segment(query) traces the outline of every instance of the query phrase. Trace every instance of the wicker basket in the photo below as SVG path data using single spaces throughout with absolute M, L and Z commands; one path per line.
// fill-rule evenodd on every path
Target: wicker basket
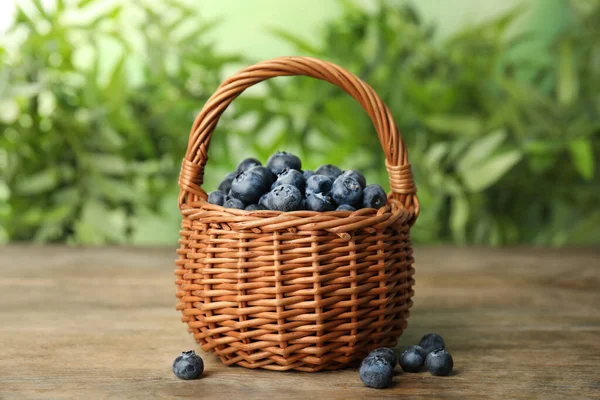
M 331 63 L 307 57 L 285 57 L 263 62 L 243 69 L 222 83 L 206 103 L 193 124 L 179 180 L 180 189 L 179 206 L 183 217 L 180 246 L 176 263 L 177 306 L 195 339 L 205 351 L 215 351 L 226 365 L 282 370 L 316 371 L 342 368 L 362 358 L 371 349 L 382 346 L 394 346 L 405 328 L 413 294 L 413 258 L 409 231 L 419 212 L 419 203 L 405 147 L 390 112 L 371 87 L 352 74 Z M 211 137 L 222 113 L 237 96 L 254 84 L 273 77 L 303 75 L 327 81 L 341 88 L 358 101 L 372 119 L 385 154 L 391 189 L 388 205 L 378 210 L 360 209 L 354 212 L 343 211 L 321 212 L 306 211 L 284 212 L 228 209 L 207 203 L 207 195 L 201 187 Z

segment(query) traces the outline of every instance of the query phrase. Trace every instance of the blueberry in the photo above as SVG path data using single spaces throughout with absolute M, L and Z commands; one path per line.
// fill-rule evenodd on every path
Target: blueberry
M 428 370 L 432 375 L 439 376 L 445 376 L 449 375 L 452 371 L 453 367 L 453 359 L 451 355 L 444 349 L 436 349 L 428 354 L 426 360 L 426 366 Z
M 328 176 L 322 175 L 317 175 L 315 174 L 308 179 L 306 183 L 306 194 L 308 195 L 318 193 L 328 194 L 331 190 L 334 180 L 334 179 Z
M 400 365 L 404 371 L 409 372 L 419 372 L 423 367 L 427 354 L 423 348 L 419 346 L 409 346 L 401 355 L 399 361 Z
M 366 186 L 363 192 L 363 208 L 371 208 L 378 209 L 382 207 L 387 204 L 387 196 L 385 192 L 381 186 L 376 184 L 371 184 Z
M 373 355 L 375 356 L 365 358 L 361 364 L 359 371 L 359 375 L 361 380 L 366 386 L 376 388 L 384 388 L 391 385 L 394 372 L 394 365 L 390 364 L 388 359 L 382 355 Z
M 284 185 L 278 186 L 271 191 L 267 201 L 268 208 L 272 210 L 283 211 L 291 211 L 300 209 L 302 204 L 302 195 L 297 187 L 285 183 Z
M 277 175 L 282 172 L 285 168 L 298 170 L 299 172 L 301 169 L 301 160 L 296 156 L 290 153 L 284 152 L 277 152 L 270 156 L 267 162 L 267 166 L 273 173 Z
M 208 202 L 212 204 L 223 206 L 228 197 L 226 193 L 220 190 L 216 190 L 208 194 Z
M 331 211 L 335 210 L 336 206 L 332 199 L 329 195 L 320 193 L 308 195 L 306 199 L 306 209 L 309 210 L 322 212 L 327 211 Z
M 256 203 L 267 190 L 266 182 L 261 174 L 255 171 L 245 171 L 238 174 L 232 183 L 229 195 L 242 201 L 245 203 L 250 204 Z
M 193 350 L 184 352 L 174 360 L 172 367 L 174 373 L 178 378 L 186 380 L 195 379 L 199 378 L 202 374 L 204 369 L 204 364 L 202 358 L 196 354 Z
M 230 172 L 232 173 L 227 174 L 221 183 L 219 184 L 218 189 L 226 193 L 229 193 L 231 186 L 232 182 L 235 178 L 237 174 L 234 172 Z
M 256 166 L 249 169 L 249 171 L 251 171 L 259 173 L 263 178 L 266 184 L 266 188 L 270 188 L 273 183 L 274 183 L 277 177 L 271 171 L 271 170 L 265 167 L 261 166 Z
M 342 171 L 337 166 L 330 164 L 326 164 L 321 166 L 320 166 L 315 170 L 315 174 L 329 176 L 335 179 L 340 175 L 342 174 Z
M 366 187 L 366 179 L 363 174 L 355 170 L 347 170 L 342 173 L 343 176 L 347 176 L 352 178 L 356 180 L 360 184 L 363 189 Z
M 303 175 L 305 179 L 306 180 L 307 180 L 316 173 L 313 172 L 315 171 L 309 170 L 305 170 L 303 171 Z
M 248 205 L 245 209 L 246 211 L 250 211 L 265 210 L 266 208 L 258 204 L 250 204 L 252 205 Z
M 228 208 L 240 209 L 241 210 L 245 209 L 245 205 L 244 202 L 236 198 L 231 197 L 224 203 L 223 207 Z
M 346 204 L 341 204 L 343 205 L 338 206 L 336 210 L 337 211 L 356 211 L 356 208 L 350 205 Z
M 272 184 L 271 189 L 274 189 L 275 187 L 287 184 L 297 187 L 301 193 L 304 193 L 306 182 L 302 173 L 296 170 L 292 169 L 288 169 L 286 168 L 279 174 L 276 181 Z
M 363 197 L 363 191 L 358 182 L 354 178 L 339 176 L 334 182 L 332 187 L 331 194 L 334 200 L 338 205 L 347 204 L 357 207 L 361 204 Z
M 419 342 L 419 346 L 423 348 L 427 354 L 437 349 L 445 349 L 445 343 L 442 337 L 435 333 L 430 333 L 423 336 Z
M 371 351 L 367 357 L 373 357 L 377 355 L 381 356 L 387 359 L 389 363 L 393 366 L 394 366 L 398 363 L 397 358 L 394 352 L 391 348 L 383 347 Z
M 250 169 L 256 166 L 262 166 L 262 163 L 258 160 L 254 158 L 246 158 L 238 164 L 236 171 L 237 173 L 245 171 Z
M 262 207 L 264 209 L 270 209 L 269 206 L 270 199 L 271 195 L 271 192 L 268 192 L 261 196 L 261 197 L 258 202 L 258 205 Z

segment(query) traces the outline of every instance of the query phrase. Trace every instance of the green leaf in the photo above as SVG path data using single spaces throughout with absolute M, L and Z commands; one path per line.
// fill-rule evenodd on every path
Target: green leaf
M 572 103 L 576 99 L 578 90 L 578 79 L 574 64 L 574 58 L 572 44 L 570 40 L 566 39 L 560 43 L 558 53 L 559 60 L 558 83 L 558 97 L 561 104 L 567 105 Z
M 59 175 L 57 169 L 51 168 L 53 169 L 47 169 L 37 173 L 28 176 L 24 178 L 17 183 L 15 190 L 19 195 L 31 195 L 38 194 L 50 191 L 56 188 L 59 182 Z
M 471 192 L 478 192 L 486 189 L 495 183 L 501 178 L 513 167 L 521 160 L 522 156 L 521 152 L 517 150 L 513 150 L 493 157 L 482 163 L 476 168 L 471 168 L 461 171 L 461 176 L 464 183 Z
M 450 220 L 450 225 L 455 243 L 461 245 L 465 244 L 467 240 L 466 233 L 466 227 L 469 217 L 469 203 L 465 195 L 459 195 L 452 198 Z
M 590 139 L 581 138 L 581 139 L 572 140 L 568 144 L 568 148 L 573 162 L 577 170 L 582 177 L 588 181 L 592 179 L 594 175 L 595 165 L 595 161 L 593 147 L 592 143 Z
M 92 3 L 98 1 L 96 0 L 82 0 L 78 2 L 77 7 L 81 9 Z
M 321 54 L 320 50 L 309 43 L 303 39 L 299 38 L 299 37 L 279 28 L 274 27 L 270 27 L 266 30 L 274 36 L 279 38 L 292 45 L 296 48 L 296 51 L 305 55 L 313 55 L 313 56 Z
M 128 171 L 127 163 L 122 156 L 109 154 L 88 154 L 86 158 L 92 167 L 98 171 L 110 175 L 121 176 L 125 175 Z
M 9 199 L 10 197 L 10 190 L 6 183 L 4 181 L 0 180 L 0 201 L 5 201 Z
M 462 172 L 470 168 L 476 168 L 478 164 L 490 158 L 505 140 L 507 136 L 506 131 L 497 131 L 473 142 L 466 153 L 464 155 L 457 163 L 457 169 Z
M 424 121 L 426 127 L 440 133 L 452 134 L 459 136 L 476 136 L 480 134 L 483 129 L 483 124 L 480 118 L 476 116 L 446 115 L 439 114 L 427 117 Z
M 106 95 L 111 101 L 111 106 L 117 109 L 121 107 L 125 99 L 126 93 L 126 87 L 125 64 L 128 56 L 124 53 L 114 66 L 113 71 L 105 88 Z
M 50 18 L 43 6 L 40 0 L 32 0 L 33 3 L 36 8 L 40 14 L 42 16 L 46 19 L 50 19 Z

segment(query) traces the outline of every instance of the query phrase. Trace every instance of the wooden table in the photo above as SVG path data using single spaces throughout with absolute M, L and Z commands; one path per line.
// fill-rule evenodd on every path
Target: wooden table
M 315 373 L 257 371 L 223 366 L 214 355 L 200 353 L 205 360 L 206 372 L 202 380 L 180 381 L 171 372 L 171 362 L 182 350 L 197 348 L 175 308 L 174 249 L 133 249 L 129 248 L 75 249 L 63 247 L 8 246 L 0 249 L 0 399 L 8 399 L 185 398 L 234 400 L 253 399 L 453 398 L 461 399 L 503 398 L 600 398 L 600 249 L 575 250 L 517 249 L 497 250 L 441 247 L 416 249 L 416 294 L 408 328 L 397 349 L 417 342 L 422 334 L 434 331 L 443 335 L 455 361 L 455 375 L 448 377 L 401 373 L 399 366 L 393 387 L 383 391 L 363 387 L 355 369 Z

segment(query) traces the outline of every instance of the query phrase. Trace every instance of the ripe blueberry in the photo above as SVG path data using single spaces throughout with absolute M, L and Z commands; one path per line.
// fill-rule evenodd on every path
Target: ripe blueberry
M 444 339 L 439 335 L 435 333 L 430 333 L 423 336 L 419 342 L 419 346 L 423 348 L 427 354 L 437 349 L 445 349 L 445 344 Z
M 307 180 L 316 173 L 313 172 L 315 171 L 309 170 L 305 170 L 303 171 L 303 175 L 305 179 L 306 180 Z
M 341 204 L 343 205 L 338 206 L 336 210 L 337 211 L 356 211 L 356 208 L 350 205 L 346 204 Z
M 391 348 L 383 347 L 374 350 L 369 353 L 367 357 L 373 357 L 378 355 L 383 357 L 386 358 L 391 365 L 394 366 L 397 364 L 397 358 L 394 352 Z
M 366 186 L 363 192 L 363 208 L 373 208 L 378 209 L 384 206 L 387 202 L 387 197 L 385 192 L 381 186 L 376 184 L 371 184 Z
M 334 200 L 338 205 L 347 204 L 357 207 L 361 204 L 363 197 L 363 191 L 358 182 L 354 178 L 339 176 L 334 182 L 332 187 L 331 194 Z
M 280 211 L 293 211 L 301 208 L 302 200 L 302 195 L 297 187 L 288 184 L 284 184 L 273 189 L 267 199 L 267 205 L 269 209 Z
M 333 183 L 334 179 L 328 176 L 322 175 L 317 175 L 315 174 L 308 179 L 306 183 L 306 192 L 307 196 L 313 194 L 319 193 L 328 194 L 331 190 Z
M 335 179 L 340 175 L 342 174 L 342 171 L 337 166 L 330 164 L 320 165 L 315 171 L 315 174 L 329 176 Z
M 255 166 L 249 169 L 249 171 L 251 171 L 259 173 L 263 178 L 265 182 L 267 188 L 270 188 L 273 183 L 276 179 L 277 178 L 271 171 L 271 170 L 265 167 L 261 166 Z
M 276 181 L 272 184 L 271 189 L 274 189 L 275 187 L 287 184 L 297 187 L 301 193 L 304 193 L 306 183 L 304 177 L 302 173 L 296 170 L 292 169 L 288 169 L 286 168 L 279 174 Z
M 258 202 L 258 205 L 262 207 L 264 209 L 270 209 L 269 206 L 270 199 L 271 195 L 271 192 L 267 192 L 261 196 Z
M 343 176 L 347 176 L 352 178 L 356 180 L 361 186 L 364 189 L 366 186 L 366 179 L 363 174 L 355 170 L 347 170 L 342 173 Z
M 230 172 L 232 173 L 227 174 L 221 183 L 219 184 L 218 189 L 226 193 L 229 193 L 231 186 L 232 182 L 235 178 L 237 174 L 234 172 Z
M 216 190 L 208 194 L 208 202 L 212 204 L 223 206 L 228 197 L 227 193 L 224 192 L 220 190 Z
M 256 166 L 262 166 L 262 163 L 258 160 L 254 158 L 246 158 L 239 163 L 236 170 L 236 173 L 242 172 L 250 169 Z
M 391 385 L 394 372 L 394 365 L 390 364 L 388 359 L 382 355 L 376 355 L 371 357 L 366 357 L 362 362 L 359 371 L 359 375 L 361 380 L 366 386 L 376 388 L 384 388 Z
M 245 209 L 247 211 L 252 211 L 263 210 L 267 209 L 258 204 L 250 204 L 252 205 L 248 205 Z
M 305 207 L 309 210 L 322 212 L 327 211 L 332 211 L 336 208 L 335 204 L 330 196 L 326 194 L 318 193 L 307 195 Z
M 229 195 L 242 201 L 245 203 L 250 204 L 256 203 L 267 189 L 266 183 L 262 175 L 255 171 L 245 171 L 238 174 L 232 183 Z
M 245 205 L 244 202 L 236 198 L 231 197 L 224 203 L 223 207 L 228 208 L 240 209 L 241 210 L 245 209 Z
M 451 355 L 444 349 L 436 349 L 428 354 L 426 360 L 426 365 L 428 370 L 432 375 L 439 376 L 445 376 L 449 375 L 452 371 L 453 367 L 453 359 Z
M 409 372 L 419 372 L 423 367 L 427 354 L 424 349 L 419 346 L 409 346 L 401 355 L 399 361 L 400 365 L 404 371 Z
M 193 350 L 184 352 L 174 360 L 172 367 L 173 372 L 178 378 L 186 380 L 195 379 L 199 378 L 203 372 L 204 368 L 204 364 L 202 358 L 196 354 Z
M 290 153 L 284 152 L 277 152 L 270 156 L 267 162 L 267 166 L 273 173 L 277 175 L 282 172 L 285 168 L 298 170 L 299 172 L 301 169 L 301 160 L 296 156 Z

